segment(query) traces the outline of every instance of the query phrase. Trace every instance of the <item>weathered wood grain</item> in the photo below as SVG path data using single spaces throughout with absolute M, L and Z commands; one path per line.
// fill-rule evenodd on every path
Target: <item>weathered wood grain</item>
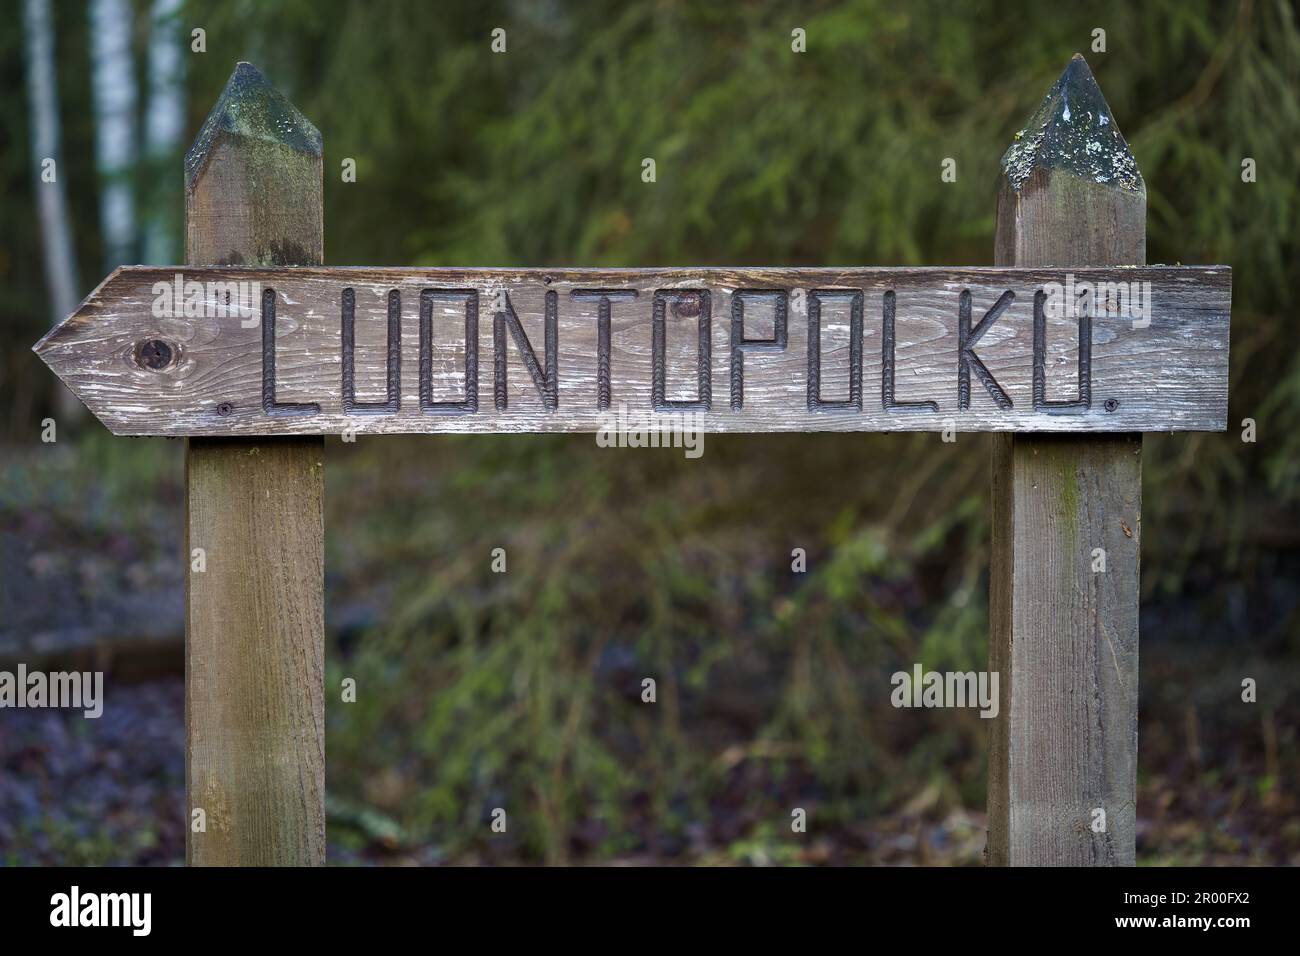
M 186 454 L 187 548 L 204 548 L 206 568 L 187 577 L 186 685 L 187 691 L 187 786 L 189 806 L 206 811 L 206 832 L 188 834 L 187 861 L 193 865 L 318 865 L 325 860 L 323 646 L 323 451 L 320 438 L 192 439 Z
M 187 443 L 186 640 L 187 783 L 188 806 L 205 811 L 205 831 L 188 830 L 187 861 L 194 865 L 319 865 L 325 862 L 323 559 L 323 440 L 319 438 L 193 438 Z M 240 63 L 187 157 L 187 256 L 193 263 L 319 264 L 323 257 L 320 136 L 252 67 Z M 193 550 L 203 549 L 203 571 L 194 570 Z
M 1055 268 L 511 270 L 343 268 L 325 269 L 120 269 L 36 349 L 109 428 L 118 434 L 213 435 L 445 432 L 595 431 L 622 405 L 633 413 L 701 411 L 705 430 L 722 432 L 920 430 L 1070 431 L 1219 430 L 1225 428 L 1231 275 L 1226 266 L 1098 269 L 1083 250 L 1080 259 L 1054 258 Z M 1092 318 L 1089 408 L 1034 407 L 1035 293 L 1073 282 L 1149 284 L 1148 319 L 1117 316 L 1115 287 Z M 1079 398 L 1079 319 L 1072 315 L 1044 315 L 1044 400 L 1057 403 Z M 961 407 L 960 322 L 967 294 L 971 332 L 1008 291 L 1014 295 L 968 352 L 969 407 Z M 1030 236 L 1043 201 L 1034 180 L 1017 194 L 1022 236 Z M 186 317 L 172 290 L 197 282 L 191 309 L 209 317 Z M 466 392 L 467 324 L 474 328 L 472 388 Z M 218 221 L 243 235 L 249 218 L 228 215 Z M 274 403 L 267 401 L 267 366 L 274 364 Z M 545 350 L 548 314 L 553 322 L 554 355 Z M 241 288 L 249 308 L 211 315 L 239 302 Z M 273 242 L 247 258 L 274 256 Z M 271 362 L 264 361 L 263 345 L 274 342 Z M 656 394 L 656 368 L 661 369 L 663 395 Z M 892 316 L 892 342 L 886 340 L 886 316 Z M 979 361 L 996 384 L 986 386 Z
M 1141 530 L 1141 434 L 1104 436 L 998 435 L 992 458 L 992 552 L 990 590 L 990 669 L 1000 673 L 1000 710 L 990 730 L 988 863 L 998 865 L 1134 865 L 1135 859 L 1139 565 Z M 998 208 L 996 262 L 1020 266 L 1139 264 L 1145 259 L 1145 190 L 1138 170 L 1083 59 L 1077 55 L 1005 158 Z M 1023 163 L 1019 144 L 1041 134 L 1035 156 Z M 1104 830 L 1098 831 L 1098 811 L 1104 811 Z M 1105 149 L 1086 149 L 1089 142 L 1102 143 Z

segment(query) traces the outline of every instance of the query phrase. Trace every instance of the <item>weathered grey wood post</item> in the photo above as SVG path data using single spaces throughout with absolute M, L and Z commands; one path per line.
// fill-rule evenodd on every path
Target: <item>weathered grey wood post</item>
M 187 513 L 186 669 L 188 838 L 187 861 L 194 865 L 313 865 L 325 863 L 323 644 L 323 437 L 190 438 L 186 451 Z M 192 265 L 319 265 L 323 262 L 322 143 L 319 132 L 248 63 L 239 63 L 186 157 L 187 262 Z M 211 415 L 231 415 L 214 381 Z M 194 811 L 203 810 L 204 830 L 196 832 Z
M 988 863 L 998 865 L 1132 865 L 1135 861 L 1138 625 L 1142 439 L 1140 435 L 1054 436 L 1022 434 L 996 436 L 992 468 L 991 669 L 1000 672 L 1001 708 L 990 734 Z M 1085 60 L 1077 54 L 1005 155 L 997 213 L 995 265 L 1061 268 L 1063 282 L 1069 267 L 1145 264 L 1145 185 Z

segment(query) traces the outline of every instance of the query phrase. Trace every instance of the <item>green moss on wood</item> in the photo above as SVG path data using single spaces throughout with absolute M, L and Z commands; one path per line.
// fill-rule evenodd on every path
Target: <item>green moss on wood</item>
M 1085 181 L 1145 193 L 1145 185 L 1133 156 L 1084 58 L 1077 53 L 1003 155 L 1001 163 L 1004 177 L 1017 192 L 1037 168 L 1067 171 Z
M 185 159 L 187 189 L 192 189 L 223 136 L 236 137 L 242 140 L 247 150 L 248 161 L 253 169 L 267 168 L 283 162 L 283 150 L 287 149 L 300 154 L 316 157 L 323 156 L 323 144 L 320 131 L 250 64 L 241 61 L 236 67 L 217 102 L 208 115 Z

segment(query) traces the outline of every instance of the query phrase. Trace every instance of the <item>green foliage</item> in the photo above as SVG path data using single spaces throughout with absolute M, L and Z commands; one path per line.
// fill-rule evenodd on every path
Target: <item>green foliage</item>
M 347 586 L 331 595 L 335 604 L 383 600 L 374 627 L 344 641 L 331 666 L 330 688 L 349 675 L 358 681 L 358 704 L 331 707 L 330 776 L 352 804 L 378 803 L 411 839 L 488 852 L 485 821 L 493 806 L 509 808 L 519 853 L 555 861 L 568 858 L 579 821 L 600 820 L 599 856 L 624 852 L 707 813 L 708 802 L 754 772 L 767 783 L 742 798 L 755 818 L 788 817 L 785 795 L 808 797 L 833 816 L 885 805 L 907 791 L 905 768 L 949 764 L 975 776 L 985 726 L 960 717 L 956 739 L 935 720 L 908 721 L 909 755 L 901 760 L 878 726 L 902 724 L 881 694 L 862 694 L 863 685 L 888 688 L 890 673 L 919 659 L 931 667 L 977 667 L 984 605 L 970 598 L 981 569 L 977 549 L 966 548 L 969 526 L 982 527 L 982 508 L 936 510 L 923 504 L 935 490 L 977 484 L 986 465 L 983 454 L 877 495 L 821 476 L 860 474 L 871 466 L 872 449 L 825 436 L 784 436 L 765 441 L 760 465 L 747 438 L 710 438 L 703 466 L 668 450 L 643 452 L 636 463 L 577 437 L 447 439 L 435 461 L 420 440 L 396 439 L 330 448 L 329 526 L 365 530 L 330 536 L 327 563 Z M 805 545 L 811 574 L 791 573 L 790 552 Z M 491 572 L 491 551 L 506 550 L 508 573 Z M 974 551 L 966 564 L 946 567 L 945 552 Z M 657 702 L 641 701 L 644 677 L 656 679 Z M 629 810 L 647 801 L 653 826 Z M 927 439 L 895 437 L 899 449 Z M 384 496 L 401 498 L 402 508 L 385 507 Z

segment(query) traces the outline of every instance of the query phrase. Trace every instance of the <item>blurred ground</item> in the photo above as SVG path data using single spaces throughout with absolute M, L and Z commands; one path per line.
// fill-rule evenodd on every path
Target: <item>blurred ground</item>
M 331 444 L 328 485 L 327 733 L 331 862 L 376 864 L 525 863 L 979 865 L 984 841 L 984 723 L 968 713 L 898 712 L 883 704 L 897 661 L 977 667 L 984 651 L 982 541 L 928 531 L 939 551 L 857 536 L 871 516 L 843 508 L 862 493 L 770 506 L 786 494 L 751 443 L 719 441 L 691 466 L 653 456 L 612 455 L 566 439 L 517 454 L 489 441 L 439 443 L 452 453 L 435 460 L 427 442 L 363 442 L 359 448 Z M 59 711 L 0 711 L 0 862 L 176 864 L 184 859 L 184 695 L 179 666 L 179 442 L 117 442 L 143 470 L 123 479 L 75 462 L 110 453 L 95 439 L 78 450 L 13 453 L 0 513 L 7 632 L 56 634 L 62 621 L 98 622 L 94 640 L 29 648 L 27 662 L 108 669 L 105 715 L 96 722 Z M 1188 592 L 1148 596 L 1142 618 L 1138 853 L 1142 864 L 1300 863 L 1297 734 L 1297 551 L 1258 551 L 1248 587 L 1196 558 L 1187 565 Z M 803 454 L 784 458 L 780 472 L 798 486 L 812 469 L 853 473 L 854 448 L 798 441 Z M 808 544 L 811 573 L 801 582 L 785 566 L 791 539 Z M 846 567 L 829 556 L 826 534 L 791 529 L 837 526 L 838 552 L 869 551 Z M 511 573 L 490 576 L 485 555 L 497 542 L 509 550 Z M 510 808 L 510 833 L 491 837 L 484 821 L 494 805 Z M 139 619 L 173 627 L 153 645 L 134 640 Z M 657 674 L 660 700 L 651 708 L 639 700 L 641 674 Z M 359 702 L 343 705 L 336 690 L 343 675 L 358 678 Z M 20 483 L 57 503 L 43 510 L 24 508 Z M 1259 680 L 1260 703 L 1240 703 L 1240 678 Z M 809 811 L 808 835 L 790 834 L 790 808 Z M 951 560 L 960 551 L 976 554 L 974 581 Z M 668 551 L 681 557 L 666 579 L 653 571 Z M 941 607 L 968 588 L 951 620 Z M 601 525 L 607 508 L 621 516 L 614 531 Z M 912 526 L 894 499 L 880 507 Z M 893 569 L 885 556 L 898 550 L 906 568 Z M 535 464 L 567 458 L 558 474 Z
M 185 834 L 183 680 L 174 677 L 111 690 L 103 718 L 93 723 L 55 711 L 11 712 L 0 723 L 0 861 L 8 865 L 103 864 L 167 865 L 183 863 Z M 1294 784 L 1295 725 L 1279 726 L 1265 711 L 1252 738 L 1250 726 L 1207 731 L 1195 710 L 1145 706 L 1142 717 L 1138 838 L 1141 865 L 1294 865 L 1300 862 L 1300 829 Z M 808 779 L 773 780 L 760 763 L 725 752 L 718 759 L 734 763 L 729 785 L 680 839 L 663 837 L 650 816 L 641 817 L 636 850 L 610 857 L 588 856 L 603 835 L 600 821 L 589 821 L 574 834 L 570 850 L 575 861 L 648 865 L 681 864 L 978 865 L 982 858 L 985 819 L 982 806 L 940 808 L 937 787 L 921 787 L 912 799 L 891 811 L 825 828 L 813 822 L 806 837 L 789 834 L 784 820 L 758 819 L 744 807 L 755 790 L 787 794 L 793 806 Z M 417 843 L 392 838 L 382 817 L 336 812 L 330 816 L 331 836 L 348 831 L 346 846 L 332 838 L 329 853 L 331 863 L 418 864 L 479 864 L 520 862 L 512 844 L 491 845 L 452 855 L 439 842 Z M 1145 649 L 1144 699 L 1156 681 L 1190 677 L 1167 659 L 1173 648 Z M 1288 752 L 1288 767 L 1280 766 L 1279 746 Z M 1284 788 L 1278 778 L 1285 769 L 1293 786 Z

